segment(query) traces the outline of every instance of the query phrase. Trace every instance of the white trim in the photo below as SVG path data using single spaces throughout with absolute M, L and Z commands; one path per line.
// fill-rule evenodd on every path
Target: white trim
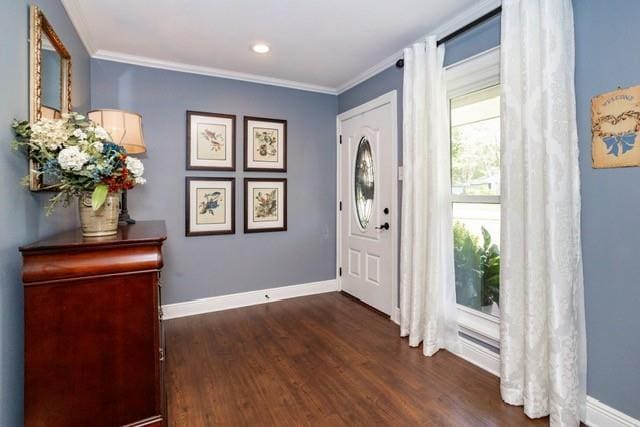
M 397 324 L 400 325 L 400 309 L 399 307 L 395 307 L 392 309 L 392 313 L 390 318 L 391 320 L 392 321 Z
M 473 6 L 468 7 L 465 11 L 455 16 L 438 27 L 432 32 L 437 35 L 439 40 L 456 31 L 502 5 L 502 0 L 485 0 L 476 2 Z
M 590 396 L 587 395 L 585 424 L 591 427 L 640 427 L 640 420 L 631 417 L 613 408 Z
M 499 354 L 467 339 L 460 337 L 459 340 L 460 346 L 457 355 L 463 359 L 487 371 L 496 376 L 500 377 L 500 358 Z
M 499 319 L 476 310 L 457 304 L 457 317 L 458 323 L 461 328 L 461 332 L 466 333 L 491 345 L 499 348 L 500 334 L 499 329 L 500 323 Z
M 142 66 L 147 67 L 202 75 L 269 85 L 334 95 L 337 95 L 337 91 L 333 88 L 293 81 L 264 76 L 210 67 L 185 64 L 184 63 L 160 60 L 157 59 L 121 53 L 105 50 L 99 50 L 91 57 L 98 59 Z
M 449 99 L 495 85 L 500 83 L 500 47 L 495 47 L 446 67 L 447 95 Z
M 335 89 L 337 94 L 341 94 L 363 82 L 385 70 L 395 64 L 397 60 L 403 58 L 403 51 L 401 50 L 393 54 L 372 66 L 348 81 L 340 85 Z
M 441 25 L 433 31 L 414 41 L 414 43 L 423 40 L 430 34 L 436 34 L 439 40 L 440 39 L 472 22 L 482 16 L 500 6 L 502 2 L 501 0 L 486 0 L 480 1 Z M 399 59 L 403 58 L 403 48 L 372 66 L 358 75 L 339 86 L 335 89 L 338 95 L 354 87 L 393 65 Z
M 335 87 L 329 87 L 247 73 L 243 73 L 224 69 L 174 62 L 94 48 L 80 0 L 61 0 L 65 10 L 90 56 L 93 58 L 149 67 L 237 80 L 314 92 L 338 95 L 359 84 L 391 66 L 403 56 L 403 49 L 399 50 L 351 79 Z M 462 27 L 501 5 L 501 0 L 484 0 L 478 2 L 436 28 L 427 34 L 436 34 L 440 39 Z M 424 39 L 426 35 L 415 41 Z
M 458 195 L 452 194 L 452 203 L 466 203 L 489 204 L 501 204 L 500 196 L 496 195 Z
M 390 104 L 392 112 L 391 122 L 392 164 L 391 180 L 392 184 L 391 195 L 392 204 L 390 215 L 392 242 L 391 253 L 393 257 L 391 287 L 391 310 L 390 317 L 395 323 L 399 323 L 400 315 L 396 311 L 398 307 L 398 256 L 399 236 L 398 232 L 400 225 L 398 191 L 398 127 L 397 118 L 398 114 L 397 99 L 397 91 L 393 90 L 365 103 L 355 107 L 336 116 L 336 141 L 337 145 L 336 168 L 336 209 L 337 213 L 336 220 L 336 273 L 339 269 L 341 261 L 341 223 L 340 219 L 341 213 L 339 206 L 341 194 L 341 149 L 339 144 L 341 132 L 341 122 L 355 116 L 366 112 L 386 104 Z M 336 274 L 339 289 L 342 289 L 342 282 L 340 274 Z
M 640 420 L 636 419 L 613 408 L 590 396 L 586 397 L 586 414 L 584 423 L 591 427 L 640 427 Z M 461 337 L 459 340 L 460 344 L 460 350 L 456 355 L 500 378 L 500 355 L 489 349 Z
M 61 0 L 63 6 L 68 16 L 76 30 L 85 48 L 90 56 L 93 56 L 95 52 L 85 19 L 84 20 L 84 15 L 80 1 L 72 0 Z
M 331 280 L 279 287 L 213 297 L 199 299 L 180 303 L 168 304 L 162 306 L 163 316 L 164 320 L 224 310 L 274 302 L 286 299 L 323 293 L 338 291 L 337 283 L 335 279 Z

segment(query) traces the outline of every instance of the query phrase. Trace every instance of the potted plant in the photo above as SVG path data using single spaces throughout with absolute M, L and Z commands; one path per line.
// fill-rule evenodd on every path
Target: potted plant
M 56 205 L 60 203 L 67 207 L 74 199 L 79 199 L 79 211 L 83 235 L 90 237 L 111 235 L 117 233 L 117 228 L 121 190 L 133 188 L 136 184 L 145 184 L 143 163 L 138 159 L 128 156 L 124 148 L 113 143 L 107 131 L 78 113 L 63 114 L 61 119 L 42 119 L 34 123 L 14 120 L 12 126 L 16 136 L 13 147 L 24 151 L 29 159 L 40 165 L 39 175 L 45 174 L 56 182 L 46 188 L 59 191 L 48 202 L 45 208 L 47 215 L 51 214 Z

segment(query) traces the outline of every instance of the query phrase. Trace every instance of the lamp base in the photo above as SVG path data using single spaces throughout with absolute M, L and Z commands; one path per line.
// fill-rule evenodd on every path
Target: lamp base
M 121 197 L 121 211 L 118 219 L 118 223 L 122 225 L 127 225 L 134 224 L 137 222 L 132 218 L 131 218 L 128 212 L 127 203 L 127 190 L 123 190 Z
M 132 219 L 128 213 L 121 212 L 118 219 L 118 223 L 124 225 L 135 224 L 136 222 L 133 218 Z

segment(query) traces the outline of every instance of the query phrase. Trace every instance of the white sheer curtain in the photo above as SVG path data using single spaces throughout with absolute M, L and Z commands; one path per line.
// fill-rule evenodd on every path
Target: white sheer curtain
M 436 37 L 429 37 L 424 41 L 404 50 L 403 129 L 403 179 L 401 257 L 401 336 L 409 336 L 409 345 L 416 346 L 423 342 L 423 353 L 429 357 L 443 347 L 455 351 L 457 333 L 453 257 L 453 237 L 452 232 L 448 116 L 443 64 L 444 58 L 444 46 L 436 47 Z
M 501 68 L 502 96 L 502 169 L 501 296 L 501 394 L 505 402 L 515 405 L 524 405 L 524 412 L 531 417 L 551 416 L 551 426 L 577 426 L 584 411 L 586 375 L 585 332 L 580 227 L 580 193 L 574 81 L 574 33 L 571 0 L 502 0 Z

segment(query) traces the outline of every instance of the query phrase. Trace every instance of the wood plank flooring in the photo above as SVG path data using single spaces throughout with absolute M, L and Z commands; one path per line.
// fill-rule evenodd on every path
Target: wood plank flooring
M 399 338 L 398 325 L 339 293 L 330 293 L 166 321 L 166 383 L 169 426 L 408 426 L 421 425 L 444 426 L 513 426 L 548 425 L 548 419 L 530 421 L 519 408 L 504 404 L 500 399 L 498 378 L 445 351 L 441 351 L 431 358 L 423 357 L 421 348 L 410 348 L 406 339 Z

